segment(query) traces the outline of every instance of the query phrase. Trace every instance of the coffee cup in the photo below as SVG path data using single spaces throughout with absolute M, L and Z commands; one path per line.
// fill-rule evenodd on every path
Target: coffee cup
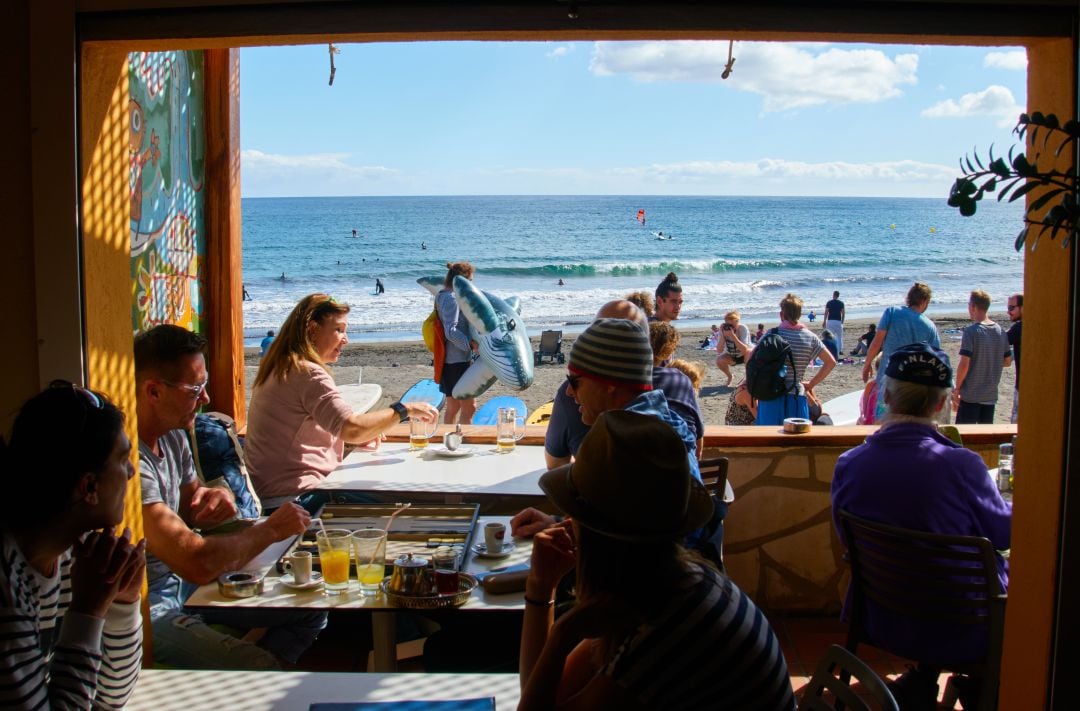
M 503 548 L 506 531 L 505 524 L 497 522 L 488 522 L 484 528 L 485 545 L 488 553 L 493 554 L 501 553 Z
M 308 551 L 295 551 L 285 558 L 284 568 L 291 573 L 295 584 L 302 585 L 309 583 L 311 579 L 312 571 L 312 554 Z

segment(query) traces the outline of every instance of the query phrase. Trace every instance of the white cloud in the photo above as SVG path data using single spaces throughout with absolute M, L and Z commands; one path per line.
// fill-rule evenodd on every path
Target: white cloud
M 763 95 L 765 111 L 780 111 L 830 103 L 875 103 L 902 95 L 900 85 L 917 83 L 918 54 L 899 54 L 891 58 L 881 51 L 873 49 L 839 49 L 826 44 L 737 42 L 734 47 L 735 64 L 727 86 Z M 719 82 L 728 56 L 728 41 L 667 41 L 663 42 L 595 42 L 590 68 L 597 76 L 624 74 L 645 82 L 668 81 Z
M 983 66 L 987 68 L 992 68 L 1019 71 L 1027 69 L 1027 57 L 1026 50 L 1021 49 L 1002 52 L 990 52 L 983 58 Z
M 1015 123 L 1018 117 L 1025 109 L 1016 102 L 1012 93 L 1008 88 L 998 85 L 992 85 L 981 91 L 965 94 L 959 100 L 949 99 L 937 103 L 923 110 L 920 115 L 930 118 L 958 118 L 976 116 L 985 116 L 998 117 L 998 126 L 1007 127 Z
M 545 53 L 545 56 L 550 59 L 559 59 L 566 56 L 574 50 L 574 45 L 558 45 Z
M 903 182 L 951 181 L 955 177 L 956 167 L 908 160 L 885 162 L 856 163 L 836 161 L 814 163 L 773 158 L 763 158 L 753 161 L 695 161 L 614 169 L 612 173 L 645 177 L 662 182 L 697 182 L 723 178 L 734 178 L 754 180 L 789 180 Z
M 249 196 L 272 195 L 356 195 L 361 186 L 385 182 L 396 178 L 401 174 L 398 170 L 381 166 L 357 166 L 346 161 L 351 154 L 343 153 L 300 154 L 274 154 L 252 149 L 241 150 L 241 173 L 243 194 Z

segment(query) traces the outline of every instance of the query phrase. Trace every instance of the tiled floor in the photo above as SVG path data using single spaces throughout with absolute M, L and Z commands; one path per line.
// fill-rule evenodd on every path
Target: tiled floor
M 770 620 L 779 639 L 786 658 L 794 689 L 800 695 L 828 647 L 833 644 L 844 645 L 847 629 L 845 624 L 832 617 L 771 616 Z M 298 669 L 316 671 L 361 672 L 366 670 L 371 637 L 370 622 L 362 615 L 331 613 L 330 623 L 315 644 L 300 660 Z M 858 651 L 858 656 L 880 676 L 884 678 L 896 676 L 904 672 L 909 662 L 863 644 Z M 406 672 L 424 671 L 421 659 L 416 658 L 399 664 L 400 670 Z M 939 690 L 944 691 L 948 674 L 943 674 L 939 682 Z

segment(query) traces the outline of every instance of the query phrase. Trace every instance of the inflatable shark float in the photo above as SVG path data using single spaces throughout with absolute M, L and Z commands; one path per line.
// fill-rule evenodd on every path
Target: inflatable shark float
M 469 338 L 478 344 L 479 358 L 474 360 L 455 386 L 452 395 L 456 399 L 469 399 L 477 397 L 491 387 L 496 380 L 513 390 L 523 390 L 532 385 L 534 378 L 534 365 L 532 348 L 525 323 L 521 319 L 519 298 L 514 296 L 503 299 L 479 289 L 470 281 L 459 275 L 454 278 L 452 288 L 457 303 L 469 324 Z M 443 278 L 423 277 L 416 282 L 436 297 L 443 288 Z

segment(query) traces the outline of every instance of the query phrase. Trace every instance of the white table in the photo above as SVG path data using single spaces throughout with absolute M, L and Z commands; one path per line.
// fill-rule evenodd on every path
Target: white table
M 291 544 L 294 538 L 274 543 L 245 565 L 243 571 L 265 574 L 264 592 L 257 597 L 241 599 L 228 599 L 220 594 L 215 583 L 199 587 L 186 602 L 188 607 L 225 609 L 229 608 L 344 609 L 359 609 L 372 611 L 374 662 L 375 670 L 381 672 L 395 671 L 396 665 L 396 639 L 395 612 L 398 608 L 392 607 L 383 595 L 363 596 L 355 579 L 350 581 L 350 588 L 342 595 L 328 595 L 321 589 L 309 591 L 295 591 L 282 584 L 274 566 L 276 562 Z M 468 552 L 463 570 L 473 574 L 504 566 L 528 562 L 531 556 L 532 539 L 515 539 L 515 550 L 505 559 L 480 559 L 472 550 Z M 522 592 L 494 595 L 489 595 L 479 585 L 459 611 L 473 611 L 522 609 L 524 604 Z M 476 530 L 482 530 L 486 522 L 499 521 L 509 525 L 509 516 L 479 517 Z
M 465 699 L 495 696 L 497 709 L 515 709 L 519 701 L 519 677 L 515 674 L 378 674 L 242 671 L 211 671 L 143 669 L 134 693 L 126 708 L 150 711 L 197 711 L 203 709 L 243 709 L 247 711 L 307 711 L 311 703 L 339 702 Z
M 470 456 L 455 458 L 440 457 L 432 450 L 444 448 L 441 441 L 434 440 L 421 452 L 411 452 L 407 443 L 383 443 L 377 451 L 355 450 L 347 455 L 341 464 L 318 485 L 317 489 L 381 492 L 400 494 L 431 493 L 457 497 L 469 495 L 544 497 L 537 480 L 547 470 L 543 446 L 518 446 L 510 454 L 497 454 L 493 444 L 464 444 L 475 452 Z
M 337 386 L 342 398 L 351 406 L 355 413 L 366 413 L 382 398 L 382 389 L 381 385 L 369 383 L 361 384 L 346 384 Z

